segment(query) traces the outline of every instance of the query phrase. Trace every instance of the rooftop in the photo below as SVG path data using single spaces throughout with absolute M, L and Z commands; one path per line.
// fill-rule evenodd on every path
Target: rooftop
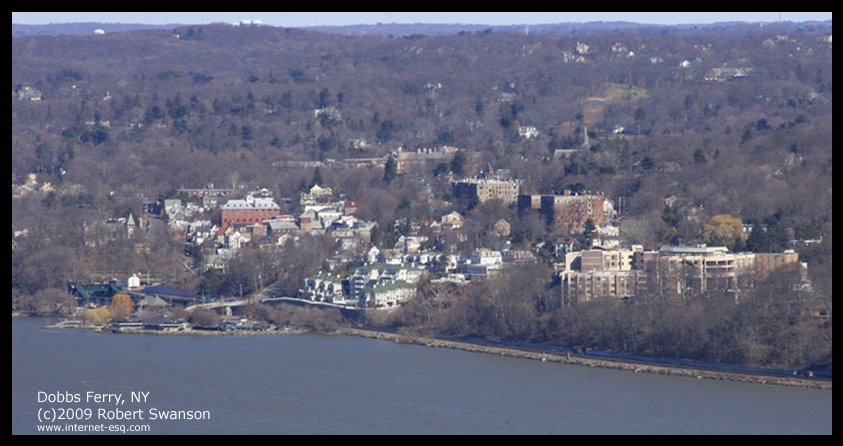
M 415 289 L 415 286 L 409 283 L 402 281 L 394 281 L 396 282 L 386 283 L 364 288 L 363 291 L 367 293 L 372 291 L 376 292 L 381 291 L 391 291 L 399 289 Z
M 255 198 L 251 200 L 241 199 L 230 200 L 220 208 L 223 210 L 257 209 L 276 209 L 280 210 L 280 207 L 270 198 Z
M 691 254 L 700 255 L 723 254 L 728 253 L 728 248 L 721 246 L 715 246 L 709 247 L 703 244 L 704 245 L 688 246 L 662 246 L 658 252 L 676 254 Z

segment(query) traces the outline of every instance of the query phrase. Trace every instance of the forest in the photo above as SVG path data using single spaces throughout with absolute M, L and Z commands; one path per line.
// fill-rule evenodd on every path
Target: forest
M 751 241 L 758 250 L 785 250 L 790 240 L 822 240 L 817 245 L 797 245 L 824 308 L 831 308 L 832 49 L 831 23 L 781 24 L 764 29 L 753 23 L 697 29 L 673 27 L 616 27 L 524 33 L 471 28 L 440 35 L 390 33 L 355 36 L 268 26 L 207 25 L 77 36 L 24 36 L 12 38 L 12 307 L 34 309 L 60 298 L 66 279 L 111 271 L 146 271 L 184 288 L 230 293 L 244 283 L 248 291 L 255 287 L 250 272 L 262 267 L 263 277 L 294 291 L 303 277 L 321 268 L 319 258 L 307 252 L 331 253 L 330 241 L 315 239 L 281 253 L 245 252 L 222 276 L 202 275 L 186 264 L 183 244 L 162 228 L 147 233 L 139 250 L 136 240 L 114 239 L 93 247 L 86 241 L 87 227 L 112 218 L 143 215 L 143 203 L 176 196 L 176 189 L 214 184 L 222 187 L 269 188 L 276 197 L 294 197 L 316 177 L 313 168 L 278 168 L 282 161 L 381 157 L 399 147 L 411 149 L 451 145 L 463 149 L 460 161 L 388 176 L 382 169 L 319 169 L 322 183 L 361 203 L 359 216 L 379 223 L 374 242 L 388 245 L 413 225 L 394 225 L 394 221 L 419 222 L 457 209 L 467 214 L 465 249 L 497 242 L 490 226 L 501 217 L 513 222 L 513 245 L 529 250 L 559 237 L 550 229 L 495 202 L 470 209 L 451 200 L 448 175 L 471 176 L 489 167 L 506 169 L 523 181 L 522 193 L 559 193 L 565 189 L 601 191 L 616 204 L 623 238 L 649 247 L 706 242 L 706 224 L 714 216 L 729 215 L 767 229 Z M 779 297 L 793 294 L 775 280 L 740 305 L 727 305 L 717 296 L 702 302 L 599 303 L 566 309 L 549 297 L 557 295 L 549 265 L 522 273 L 538 278 L 533 298 L 524 298 L 519 286 L 498 286 L 491 278 L 459 291 L 432 289 L 383 323 L 448 332 L 602 346 L 609 349 L 750 363 L 804 365 L 831 362 L 831 323 L 807 316 L 817 305 Z M 33 174 L 40 189 L 19 194 Z M 525 139 L 518 130 L 533 126 L 539 135 Z M 717 77 L 735 67 L 749 75 Z M 507 276 L 497 279 L 519 284 L 522 279 Z

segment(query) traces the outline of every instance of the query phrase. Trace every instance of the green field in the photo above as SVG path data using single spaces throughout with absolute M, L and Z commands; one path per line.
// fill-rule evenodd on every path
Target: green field
M 606 90 L 606 98 L 612 101 L 634 101 L 640 99 L 649 97 L 647 89 L 633 86 L 633 88 L 623 84 L 613 83 L 608 83 Z

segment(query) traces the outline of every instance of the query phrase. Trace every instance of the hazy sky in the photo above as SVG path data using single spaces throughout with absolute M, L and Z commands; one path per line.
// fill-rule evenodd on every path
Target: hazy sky
M 387 23 L 454 23 L 498 25 L 601 21 L 623 21 L 660 24 L 708 23 L 728 21 L 743 21 L 752 22 L 784 20 L 789 21 L 832 20 L 831 12 L 672 12 L 663 13 L 647 12 L 628 12 L 620 13 L 598 12 L 377 12 L 80 12 L 12 12 L 12 22 L 19 24 L 37 24 L 79 22 L 108 22 L 162 24 L 178 23 L 187 24 L 199 24 L 215 22 L 234 22 L 246 19 L 251 20 L 258 19 L 269 25 L 292 27 L 297 26 L 336 25 Z

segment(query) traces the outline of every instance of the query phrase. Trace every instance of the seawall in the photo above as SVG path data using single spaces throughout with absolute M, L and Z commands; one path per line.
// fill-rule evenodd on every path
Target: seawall
M 339 328 L 334 334 L 386 340 L 402 343 L 422 345 L 430 347 L 446 348 L 511 357 L 592 367 L 629 371 L 636 373 L 649 373 L 705 379 L 764 384 L 769 384 L 832 390 L 832 381 L 802 379 L 797 377 L 781 377 L 747 374 L 680 367 L 676 367 L 593 358 L 572 354 L 544 353 L 508 347 L 491 346 L 458 341 L 445 340 L 426 337 L 348 328 Z

